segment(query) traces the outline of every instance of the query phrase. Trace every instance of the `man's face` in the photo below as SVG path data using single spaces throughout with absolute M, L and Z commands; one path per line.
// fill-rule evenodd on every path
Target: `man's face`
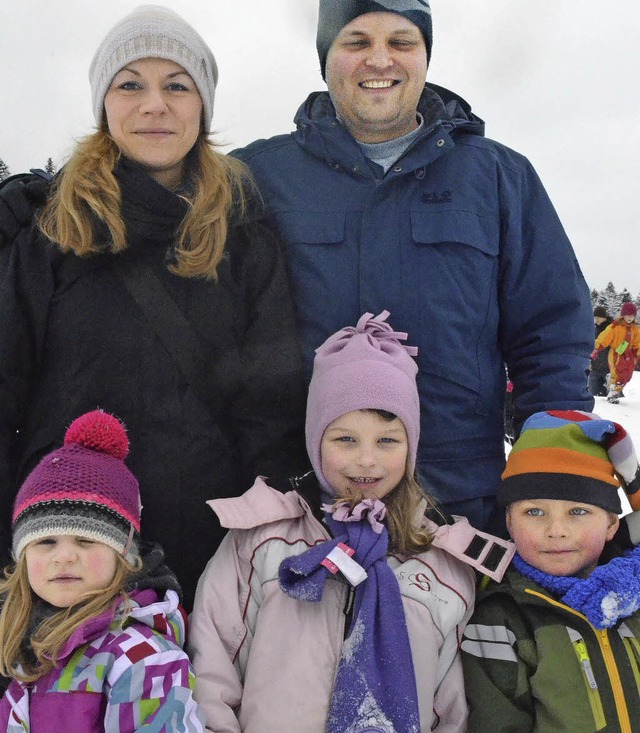
M 406 135 L 417 127 L 417 105 L 424 86 L 427 69 L 426 49 L 422 33 L 416 25 L 398 14 L 389 12 L 373 12 L 359 16 L 342 28 L 332 45 L 327 56 L 326 75 L 327 86 L 339 118 L 358 141 L 368 143 L 382 142 Z

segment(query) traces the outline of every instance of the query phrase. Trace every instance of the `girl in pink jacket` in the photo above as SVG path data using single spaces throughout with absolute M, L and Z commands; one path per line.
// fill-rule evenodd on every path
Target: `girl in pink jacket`
M 209 501 L 223 526 L 231 529 L 201 577 L 191 620 L 190 649 L 196 673 L 196 697 L 206 714 L 207 730 L 219 733 L 343 733 L 359 731 L 402 733 L 465 731 L 467 714 L 459 649 L 461 633 L 474 607 L 474 567 L 500 578 L 512 554 L 511 544 L 474 530 L 465 520 L 445 518 L 420 487 L 415 470 L 420 421 L 414 349 L 400 343 L 407 335 L 392 331 L 385 312 L 379 316 L 364 315 L 355 327 L 342 329 L 318 348 L 308 395 L 306 426 L 307 448 L 314 472 L 292 482 L 292 490 L 284 493 L 268 486 L 261 477 L 243 497 Z

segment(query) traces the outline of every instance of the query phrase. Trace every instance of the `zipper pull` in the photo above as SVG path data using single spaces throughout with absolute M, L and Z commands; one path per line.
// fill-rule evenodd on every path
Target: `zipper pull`
M 580 639 L 574 643 L 579 661 L 583 669 L 590 688 L 594 690 L 598 689 L 590 660 L 584 640 Z

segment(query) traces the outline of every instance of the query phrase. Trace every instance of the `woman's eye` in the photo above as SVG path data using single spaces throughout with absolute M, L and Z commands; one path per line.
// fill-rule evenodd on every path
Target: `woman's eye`
M 167 89 L 171 91 L 178 91 L 180 92 L 185 91 L 189 91 L 189 88 L 185 85 L 181 83 L 175 82 L 173 82 L 167 86 Z
M 137 82 L 133 81 L 125 81 L 118 85 L 118 89 L 129 91 L 136 90 L 140 88 L 140 86 Z
M 580 507 L 576 507 L 572 509 L 571 508 L 570 514 L 578 516 L 581 516 L 586 514 L 589 512 L 584 508 Z
M 543 511 L 541 509 L 537 508 L 529 508 L 526 513 L 531 516 L 541 516 L 543 515 Z

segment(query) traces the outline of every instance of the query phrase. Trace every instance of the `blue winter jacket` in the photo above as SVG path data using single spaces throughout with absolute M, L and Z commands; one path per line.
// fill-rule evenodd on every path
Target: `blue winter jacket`
M 484 123 L 472 113 L 468 104 L 442 88 L 426 85 L 418 108 L 425 120 L 423 133 L 385 175 L 381 167 L 367 159 L 356 142 L 337 119 L 327 92 L 312 93 L 297 113 L 295 132 L 256 142 L 234 153 L 250 166 L 287 245 L 299 325 L 304 340 L 309 375 L 315 349 L 335 330 L 355 323 L 364 312 L 390 311 L 393 328 L 408 332 L 410 343 L 417 344 L 422 417 L 419 469 L 432 491 L 444 502 L 495 495 L 504 464 L 503 415 L 506 364 L 513 382 L 518 423 L 531 413 L 550 408 L 591 410 L 594 399 L 587 393 L 585 372 L 593 344 L 593 321 L 588 289 L 561 223 L 534 169 L 522 155 L 484 137 Z

